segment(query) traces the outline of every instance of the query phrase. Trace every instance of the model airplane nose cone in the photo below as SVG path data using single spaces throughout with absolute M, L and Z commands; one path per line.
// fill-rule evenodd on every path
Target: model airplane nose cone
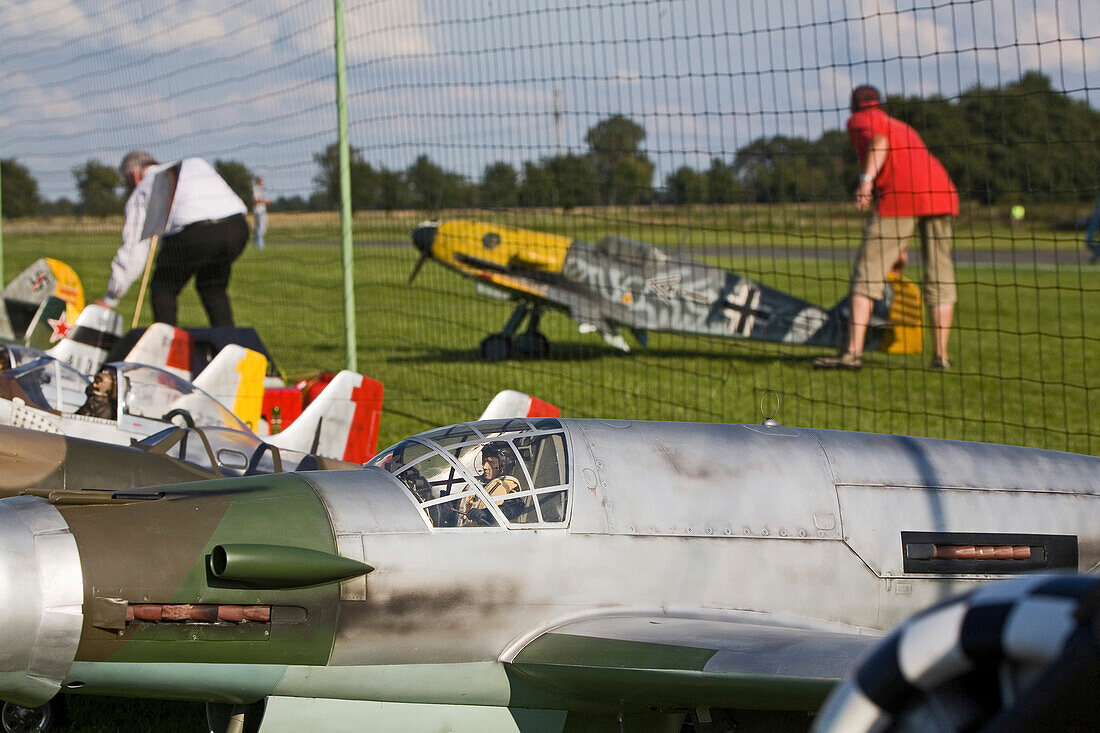
M 44 704 L 57 693 L 74 660 L 82 625 L 83 580 L 77 545 L 62 515 L 47 501 L 38 497 L 21 496 L 0 500 L 0 699 L 29 707 Z
M 424 263 L 430 259 L 432 255 L 432 248 L 438 227 L 434 224 L 423 224 L 415 229 L 412 236 L 414 246 L 420 251 L 421 255 L 414 267 L 409 279 L 410 284 L 414 281 Z
M 435 223 L 431 224 L 423 224 L 419 226 L 413 231 L 412 236 L 413 244 L 423 257 L 431 257 L 432 253 L 432 248 L 438 227 Z

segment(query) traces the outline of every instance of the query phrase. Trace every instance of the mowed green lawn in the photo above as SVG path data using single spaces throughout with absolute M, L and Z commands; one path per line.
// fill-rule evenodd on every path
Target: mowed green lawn
M 668 334 L 650 334 L 649 346 L 625 355 L 605 345 L 597 334 L 579 334 L 575 323 L 556 311 L 543 318 L 543 329 L 554 345 L 550 359 L 484 363 L 477 354 L 479 340 L 502 327 L 514 306 L 477 295 L 472 282 L 429 262 L 411 286 L 407 281 L 417 257 L 408 238 L 420 215 L 357 214 L 354 257 L 358 370 L 383 382 L 386 392 L 380 446 L 433 426 L 474 418 L 497 391 L 513 387 L 558 404 L 566 416 L 726 422 L 759 422 L 761 397 L 771 389 L 780 397 L 777 418 L 785 424 L 1003 442 L 1091 453 L 1100 448 L 1100 405 L 1096 396 L 1100 358 L 1100 266 L 1041 264 L 959 266 L 960 298 L 951 348 L 953 371 L 943 374 L 926 370 L 930 355 L 869 354 L 860 373 L 815 371 L 810 362 L 820 349 Z M 699 258 L 828 307 L 843 296 L 862 218 L 838 207 L 753 207 L 746 210 L 626 210 L 479 214 L 480 218 L 595 240 L 611 232 L 675 246 L 707 247 Z M 238 324 L 254 326 L 288 378 L 344 367 L 345 358 L 341 268 L 336 216 L 308 214 L 273 216 L 265 251 L 249 248 L 236 263 L 231 289 Z M 68 262 L 82 276 L 89 301 L 103 292 L 118 237 L 113 221 L 90 226 L 53 220 L 50 232 L 25 231 L 33 226 L 9 224 L 4 239 L 7 278 L 36 257 L 50 255 Z M 955 236 L 957 252 L 1024 251 L 1075 253 L 1083 248 L 1078 235 L 1032 225 L 1013 230 L 976 215 L 961 221 Z M 182 325 L 207 325 L 193 288 L 189 286 L 180 298 Z M 129 323 L 136 299 L 136 285 L 119 306 Z M 815 258 L 817 249 L 834 253 L 831 259 Z M 146 304 L 142 324 L 152 320 Z M 918 267 L 907 273 L 919 282 Z
M 759 423 L 761 402 L 779 396 L 778 420 L 786 424 L 992 441 L 1093 453 L 1100 449 L 1099 358 L 1100 267 L 1084 265 L 978 266 L 959 267 L 960 301 L 952 344 L 953 371 L 943 374 L 925 369 L 930 355 L 892 356 L 871 353 L 861 373 L 814 371 L 810 361 L 825 350 L 652 333 L 649 348 L 622 355 L 593 334 L 580 335 L 573 321 L 555 312 L 544 317 L 543 328 L 555 345 L 550 359 L 486 364 L 476 355 L 479 339 L 503 326 L 513 306 L 477 296 L 472 283 L 429 263 L 412 286 L 406 283 L 418 254 L 406 243 L 421 215 L 357 215 L 354 238 L 363 243 L 397 243 L 355 249 L 355 288 L 359 370 L 385 383 L 381 446 L 433 426 L 474 418 L 497 390 L 514 387 L 556 403 L 566 416 Z M 845 294 L 850 260 L 811 257 L 816 248 L 855 250 L 862 218 L 840 208 L 758 207 L 747 210 L 530 212 L 481 214 L 479 218 L 595 240 L 613 232 L 669 246 L 712 247 L 702 258 L 828 307 Z M 236 265 L 231 290 L 239 324 L 255 326 L 284 373 L 291 377 L 344 366 L 342 286 L 336 217 L 323 215 L 273 216 L 266 251 L 247 250 Z M 9 278 L 38 256 L 54 256 L 72 265 L 82 277 L 89 302 L 103 293 L 121 222 L 52 222 L 46 224 L 5 222 L 4 265 Z M 71 705 L 76 731 L 203 731 L 202 705 L 75 697 Z M 988 212 L 961 220 L 955 244 L 960 251 L 1074 252 L 1081 247 L 1079 236 L 1038 225 L 1009 229 Z M 181 296 L 181 324 L 202 326 L 206 322 L 192 287 Z M 136 299 L 136 286 L 119 307 L 129 323 Z M 142 324 L 152 318 L 146 305 Z

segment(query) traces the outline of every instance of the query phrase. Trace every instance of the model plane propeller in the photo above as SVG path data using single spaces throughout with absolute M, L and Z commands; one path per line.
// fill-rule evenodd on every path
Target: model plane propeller
M 520 302 L 502 331 L 488 336 L 480 343 L 480 354 L 489 361 L 518 356 L 543 357 L 549 352 L 550 342 L 538 327 L 545 308 L 565 311 L 585 332 L 598 331 L 610 345 L 628 352 L 629 346 L 620 331 L 629 331 L 644 347 L 648 331 L 684 333 L 834 348 L 846 332 L 847 308 L 843 302 L 828 310 L 724 269 L 677 257 L 648 243 L 611 235 L 594 244 L 557 235 L 466 220 L 424 223 L 413 232 L 411 240 L 420 254 L 409 282 L 429 258 L 479 282 L 479 286 Z M 921 304 L 919 290 L 909 281 L 895 275 L 885 299 L 877 304 L 868 344 L 890 352 L 916 353 L 921 350 Z

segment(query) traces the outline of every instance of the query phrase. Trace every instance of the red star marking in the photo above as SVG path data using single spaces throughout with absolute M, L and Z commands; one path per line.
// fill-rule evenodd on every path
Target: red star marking
M 67 337 L 72 328 L 72 324 L 67 321 L 67 312 L 63 311 L 58 319 L 47 319 L 48 324 L 52 330 L 49 340 L 50 343 L 54 343 Z

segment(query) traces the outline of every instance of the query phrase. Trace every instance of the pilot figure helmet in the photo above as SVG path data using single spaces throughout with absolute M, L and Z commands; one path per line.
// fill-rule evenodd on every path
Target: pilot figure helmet
M 495 465 L 495 471 L 496 475 L 506 475 L 512 473 L 515 465 L 515 454 L 509 446 L 507 442 L 499 441 L 495 441 L 484 446 L 482 450 L 481 461 L 484 462 L 493 458 Z

